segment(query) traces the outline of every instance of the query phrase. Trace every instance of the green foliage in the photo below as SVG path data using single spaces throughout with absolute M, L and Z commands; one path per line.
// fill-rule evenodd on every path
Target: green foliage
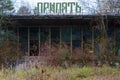
M 8 31 L 3 30 L 5 29 L 1 29 L 0 32 L 0 44 L 1 46 L 3 42 L 4 43 L 5 40 L 8 39 L 12 41 L 17 42 L 17 37 L 14 32 L 6 30 Z
M 13 8 L 11 0 L 0 0 L 0 15 L 2 15 L 6 14 L 7 11 L 9 11 L 13 10 Z
M 0 0 L 0 28 L 3 28 L 3 26 L 6 26 L 8 20 L 9 20 L 6 16 L 7 14 L 11 14 L 12 13 L 14 8 L 13 9 L 13 5 L 11 1 L 12 0 Z M 8 25 L 7 24 L 7 26 L 8 26 Z

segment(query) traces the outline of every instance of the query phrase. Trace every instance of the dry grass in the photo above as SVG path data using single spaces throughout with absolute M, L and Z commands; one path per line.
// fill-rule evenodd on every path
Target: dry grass
M 119 71 L 120 69 L 119 68 L 115 68 L 107 67 L 105 66 L 101 68 L 95 67 L 83 67 L 81 68 L 77 67 L 73 67 L 65 69 L 61 67 L 57 67 L 47 66 L 48 67 L 44 66 L 42 66 L 38 68 L 33 68 L 35 67 L 28 69 L 20 70 L 16 70 L 2 69 L 0 72 L 0 80 L 119 80 L 120 78 L 120 71 Z

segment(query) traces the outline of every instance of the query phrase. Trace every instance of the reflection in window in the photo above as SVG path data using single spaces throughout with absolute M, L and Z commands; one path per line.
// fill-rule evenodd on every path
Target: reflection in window
M 80 47 L 81 47 L 81 31 L 80 27 L 73 27 L 72 30 L 72 46 L 73 48 Z
M 18 39 L 18 29 L 16 28 L 11 27 L 9 28 L 8 29 L 8 39 L 12 41 L 16 41 L 17 43 Z
M 62 43 L 64 43 L 69 46 L 70 46 L 71 36 L 71 28 L 70 27 L 68 28 L 62 28 L 61 31 L 61 35 Z
M 95 28 L 94 29 L 94 53 L 98 56 L 99 55 L 100 57 L 99 51 L 100 53 L 99 48 L 99 42 L 100 36 L 101 34 L 99 29 Z
M 115 42 L 114 33 L 114 27 L 110 27 L 110 25 L 107 30 L 107 39 L 108 37 L 107 41 L 108 39 L 107 44 L 109 46 L 107 46 L 109 50 L 108 49 L 109 54 L 111 54 L 115 53 L 114 50 L 114 40 Z
M 45 54 L 49 53 L 49 49 L 50 45 L 49 40 L 50 40 L 49 36 L 50 38 L 50 29 L 48 28 L 40 28 L 40 55 L 47 55 Z
M 90 27 L 86 27 L 84 28 L 83 29 L 83 46 L 84 50 L 92 50 L 92 28 Z
M 25 56 L 28 52 L 28 28 L 19 28 L 19 39 L 21 51 L 22 51 Z
M 53 46 L 57 45 L 56 46 L 58 45 L 59 47 L 60 41 L 60 29 L 58 28 L 51 28 L 51 45 Z
M 39 41 L 38 36 L 38 28 L 30 28 L 30 56 L 38 56 L 39 52 L 39 48 L 38 50 L 39 44 L 39 43 L 38 39 Z

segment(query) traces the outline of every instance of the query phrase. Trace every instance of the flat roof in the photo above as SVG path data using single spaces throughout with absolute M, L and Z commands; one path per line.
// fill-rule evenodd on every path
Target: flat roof
M 118 24 L 116 25 L 120 26 L 120 15 L 8 15 L 7 17 L 14 21 L 16 21 L 19 25 L 28 26 L 34 26 L 49 25 L 63 25 L 61 26 L 66 25 L 87 25 L 91 24 L 95 25 L 97 21 L 98 21 L 103 18 L 106 22 L 107 19 L 109 25 L 114 24 Z
M 10 17 L 14 19 L 91 19 L 105 17 L 103 18 L 114 19 L 120 19 L 120 15 L 7 15 Z

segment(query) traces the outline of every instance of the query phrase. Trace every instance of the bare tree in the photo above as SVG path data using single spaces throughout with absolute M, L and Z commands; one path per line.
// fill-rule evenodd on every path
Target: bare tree
M 23 7 L 20 7 L 17 13 L 18 14 L 27 14 L 25 15 L 31 14 L 31 12 L 29 8 L 25 6 L 21 6 Z
M 119 15 L 120 13 L 120 0 L 98 0 L 98 2 L 100 6 L 99 5 L 99 10 L 100 14 L 104 14 L 117 15 L 115 14 Z
M 78 0 L 81 1 L 79 2 L 83 4 L 81 5 L 87 7 L 85 8 L 86 10 L 91 12 L 91 16 L 92 14 L 96 14 L 99 16 L 95 18 L 95 20 L 97 24 L 94 28 L 98 30 L 99 30 L 100 34 L 99 39 L 97 42 L 98 47 L 97 48 L 99 49 L 94 49 L 99 51 L 95 51 L 99 54 L 97 58 L 98 58 L 98 60 L 102 63 L 100 64 L 106 63 L 110 64 L 110 63 L 112 59 L 113 55 L 111 57 L 110 51 L 109 53 L 110 49 L 107 47 L 111 46 L 109 45 L 110 41 L 108 37 L 107 31 L 108 27 L 108 20 L 107 15 L 120 15 L 120 0 L 96 0 L 94 4 L 91 0 L 90 2 L 87 0 Z M 120 22 L 118 19 L 118 24 L 120 24 Z M 94 7 L 94 5 L 97 5 L 97 7 Z M 113 44 L 112 46 L 114 46 Z M 104 15 L 106 16 L 103 16 Z

